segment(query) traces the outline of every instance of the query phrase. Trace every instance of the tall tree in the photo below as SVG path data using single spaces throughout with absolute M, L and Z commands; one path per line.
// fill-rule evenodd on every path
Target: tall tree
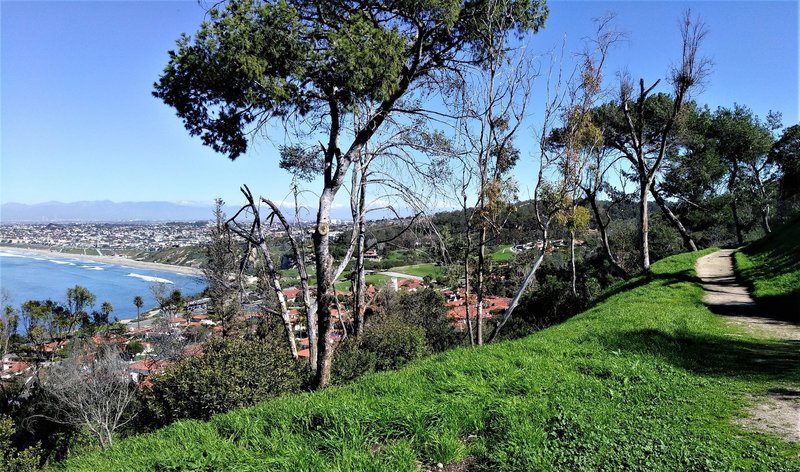
M 216 198 L 214 210 L 214 221 L 209 230 L 209 239 L 205 246 L 206 261 L 203 267 L 203 272 L 208 285 L 208 294 L 210 299 L 211 311 L 218 317 L 222 327 L 222 335 L 227 337 L 231 334 L 234 321 L 240 310 L 241 302 L 240 295 L 241 281 L 239 273 L 239 259 L 237 248 L 226 225 L 226 216 L 223 209 L 224 201 Z
M 526 117 L 530 93 L 535 76 L 524 47 L 511 49 L 506 34 L 496 36 L 495 31 L 509 31 L 514 27 L 513 18 L 500 16 L 489 13 L 485 18 L 486 22 L 497 21 L 494 25 L 487 24 L 482 29 L 486 35 L 484 41 L 487 46 L 487 60 L 483 66 L 473 71 L 464 90 L 462 117 L 463 134 L 467 143 L 462 162 L 473 175 L 477 190 L 477 199 L 474 210 L 469 215 L 468 227 L 477 228 L 477 239 L 475 249 L 474 285 L 476 299 L 475 312 L 475 344 L 482 345 L 484 341 L 484 314 L 485 280 L 488 264 L 486 249 L 492 235 L 496 235 L 513 206 L 516 196 L 516 184 L 509 174 L 519 158 L 519 152 L 515 145 L 514 140 Z M 469 292 L 470 278 L 469 259 L 472 255 L 468 249 L 465 253 L 464 273 L 466 308 L 469 312 L 471 302 Z M 502 1 L 488 7 L 502 9 Z
M 99 313 L 95 312 L 93 314 L 93 323 L 97 325 L 103 325 L 108 324 L 111 312 L 113 312 L 113 306 L 110 302 L 106 301 L 101 304 L 101 310 Z
M 780 137 L 773 146 L 770 152 L 770 157 L 779 166 L 781 174 L 779 182 L 782 197 L 785 199 L 795 196 L 800 195 L 800 123 L 784 129 Z
M 142 297 L 138 295 L 134 297 L 133 302 L 137 309 L 137 329 L 140 328 L 140 311 L 142 307 L 144 304 Z
M 727 187 L 731 204 L 731 209 L 737 240 L 740 245 L 744 242 L 743 230 L 748 224 L 742 221 L 742 205 L 760 208 L 762 225 L 765 231 L 769 232 L 770 197 L 768 193 L 767 184 L 773 178 L 764 174 L 772 169 L 768 154 L 773 142 L 771 132 L 767 125 L 759 120 L 749 108 L 736 104 L 733 109 L 719 108 L 714 114 L 710 132 L 718 153 L 722 160 L 728 166 Z
M 334 345 L 329 336 L 333 327 L 331 309 L 335 306 L 334 271 L 329 242 L 331 207 L 355 158 L 390 115 L 401 112 L 402 98 L 438 90 L 448 82 L 442 79 L 466 65 L 484 63 L 488 49 L 481 32 L 486 14 L 512 18 L 516 32 L 535 31 L 543 24 L 547 10 L 542 0 L 510 0 L 493 10 L 494 0 L 462 1 L 455 0 L 407 2 L 359 1 L 315 2 L 299 0 L 257 2 L 246 0 L 229 1 L 223 10 L 213 9 L 193 40 L 185 34 L 178 42 L 178 50 L 170 52 L 170 61 L 155 87 L 154 95 L 176 109 L 190 134 L 200 136 L 204 143 L 234 159 L 246 152 L 249 139 L 274 118 L 304 125 L 296 139 L 322 142 L 318 149 L 324 166 L 313 238 L 317 283 L 316 295 L 320 342 L 315 383 L 318 388 L 328 385 Z M 370 116 L 349 132 L 342 132 L 356 103 L 366 101 L 373 103 Z
M 87 322 L 89 317 L 88 310 L 91 309 L 96 301 L 96 296 L 86 288 L 78 285 L 67 289 L 67 310 L 65 314 L 64 324 L 65 334 L 69 335 L 75 327 L 79 324 Z
M 629 75 L 621 75 L 619 95 L 620 102 L 618 109 L 613 103 L 609 110 L 618 117 L 609 116 L 609 122 L 618 124 L 607 128 L 605 143 L 623 154 L 631 164 L 638 186 L 640 253 L 640 269 L 647 271 L 650 267 L 649 240 L 649 201 L 657 175 L 672 143 L 674 127 L 691 91 L 699 86 L 710 70 L 710 61 L 699 56 L 699 49 L 707 34 L 705 24 L 694 18 L 688 10 L 681 22 L 682 54 L 680 64 L 671 71 L 672 97 L 662 94 L 653 94 L 661 79 L 646 87 L 644 79 L 639 79 L 638 92 L 634 92 L 634 87 Z

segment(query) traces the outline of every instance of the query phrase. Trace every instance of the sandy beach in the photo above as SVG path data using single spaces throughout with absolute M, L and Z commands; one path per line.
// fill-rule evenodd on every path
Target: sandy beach
M 158 270 L 187 275 L 203 275 L 200 269 L 188 267 L 139 261 L 122 257 L 91 255 L 64 253 L 54 251 L 39 249 L 32 249 L 0 245 L 0 250 L 20 254 L 31 254 L 45 257 L 73 259 L 94 262 L 110 264 L 134 268 L 138 268 Z

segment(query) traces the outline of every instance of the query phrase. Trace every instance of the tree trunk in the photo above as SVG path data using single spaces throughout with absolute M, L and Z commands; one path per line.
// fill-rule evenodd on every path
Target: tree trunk
M 766 234 L 770 234 L 771 230 L 769 220 L 770 207 L 765 184 L 761 178 L 760 170 L 756 165 L 752 165 L 752 170 L 757 186 L 762 203 L 761 204 L 761 220 L 762 226 Z
M 469 232 L 469 223 L 467 201 L 466 193 L 463 193 L 463 210 L 465 229 L 465 243 L 463 264 L 464 270 L 464 285 L 465 307 L 465 320 L 466 322 L 471 346 L 475 346 L 475 337 L 470 312 L 470 289 L 469 266 L 469 258 L 471 246 L 471 240 Z
M 326 187 L 320 196 L 316 227 L 313 236 L 314 248 L 316 259 L 317 289 L 317 317 L 319 333 L 317 368 L 315 379 L 315 388 L 323 388 L 329 385 L 333 353 L 334 349 L 331 340 L 333 325 L 331 318 L 331 308 L 334 303 L 334 283 L 331 279 L 332 273 L 332 263 L 329 244 L 330 214 L 333 201 L 336 192 L 330 187 Z
M 484 224 L 483 222 L 479 235 L 478 261 L 477 272 L 477 278 L 476 295 L 477 301 L 476 310 L 477 332 L 477 345 L 483 345 L 483 329 L 484 319 L 483 312 L 484 282 L 485 260 L 486 230 L 485 222 Z M 468 299 L 466 303 L 470 303 Z
M 466 322 L 471 346 L 475 346 L 475 339 L 472 321 L 470 314 L 470 305 L 469 301 L 470 297 L 469 262 L 469 251 L 467 246 L 464 256 L 464 282 L 465 286 L 464 290 L 465 302 L 465 320 Z
M 539 255 L 521 283 L 515 295 L 499 321 L 494 328 L 487 340 L 487 342 L 492 342 L 496 337 L 500 330 L 507 322 L 518 305 L 527 288 L 534 279 L 535 275 L 545 256 L 548 242 L 547 237 L 547 233 L 546 229 L 543 233 L 543 244 Z
M 742 228 L 738 212 L 736 189 L 736 181 L 738 177 L 738 164 L 734 163 L 731 171 L 731 175 L 728 182 L 728 191 L 731 197 L 731 208 L 738 245 L 742 245 L 744 241 L 743 239 Z
M 673 213 L 665 201 L 657 190 L 655 185 L 655 181 L 652 182 L 650 188 L 653 195 L 654 199 L 664 214 L 672 225 L 680 233 L 687 250 L 694 251 L 698 251 L 696 244 L 688 230 L 684 226 L 677 216 Z
M 286 332 L 287 342 L 292 358 L 296 359 L 298 358 L 294 329 L 291 321 L 285 296 L 282 290 L 276 274 L 276 270 L 270 254 L 269 248 L 265 241 L 260 244 L 263 259 L 269 275 L 271 287 L 275 294 L 279 303 L 281 316 Z
M 575 250 L 575 231 L 570 229 L 570 250 L 571 254 L 572 288 L 572 292 L 573 296 L 577 298 L 577 278 L 576 273 Z
M 640 255 L 641 267 L 643 271 L 648 271 L 650 267 L 649 248 L 649 210 L 648 206 L 649 188 L 649 183 L 645 182 L 640 182 L 640 217 L 639 221 L 640 243 Z
M 621 267 L 614 256 L 610 246 L 610 243 L 607 230 L 609 223 L 603 223 L 603 222 L 599 207 L 596 200 L 596 194 L 592 192 L 586 191 L 587 197 L 596 219 L 601 237 L 601 243 L 605 256 L 611 267 L 613 272 L 618 276 L 626 279 L 630 277 L 626 270 Z
M 365 205 L 366 178 L 362 178 L 361 187 L 361 193 L 359 197 L 359 220 L 357 226 L 353 229 L 358 231 L 357 239 L 355 276 L 353 280 L 354 294 L 354 306 L 353 315 L 355 336 L 360 337 L 363 333 L 366 304 L 365 299 L 366 284 L 365 279 L 365 265 L 364 261 L 365 239 L 365 219 L 364 215 Z

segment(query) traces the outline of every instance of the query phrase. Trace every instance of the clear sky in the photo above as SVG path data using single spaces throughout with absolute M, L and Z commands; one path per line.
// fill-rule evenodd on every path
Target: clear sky
M 254 191 L 279 201 L 288 195 L 289 175 L 278 168 L 274 144 L 263 141 L 252 147 L 249 153 L 233 162 L 203 146 L 198 138 L 190 137 L 172 110 L 151 95 L 152 85 L 167 62 L 167 53 L 181 33 L 193 34 L 204 17 L 204 9 L 195 1 L 152 2 L 138 1 L 30 2 L 1 0 L 0 13 L 0 202 L 30 203 L 80 200 L 208 202 L 219 196 L 232 203 L 239 202 L 238 186 L 248 183 Z M 613 72 L 627 67 L 634 79 L 642 77 L 649 82 L 663 77 L 680 55 L 679 16 L 689 6 L 706 21 L 711 32 L 701 51 L 715 62 L 704 91 L 694 99 L 713 108 L 745 103 L 763 118 L 770 109 L 782 112 L 785 126 L 798 123 L 798 1 L 738 2 L 550 1 L 551 13 L 544 30 L 534 37 L 533 46 L 545 52 L 567 38 L 569 49 L 578 50 L 579 39 L 593 34 L 593 19 L 610 11 L 617 13 L 616 28 L 628 33 L 628 41 L 614 49 L 608 67 L 608 79 L 613 81 Z M 517 176 L 524 189 L 532 165 L 521 164 Z

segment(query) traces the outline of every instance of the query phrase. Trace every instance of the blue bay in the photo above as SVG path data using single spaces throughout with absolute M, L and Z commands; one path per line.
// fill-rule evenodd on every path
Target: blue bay
M 11 296 L 11 305 L 18 309 L 21 304 L 28 300 L 38 300 L 51 299 L 58 302 L 64 302 L 68 288 L 78 285 L 88 288 L 97 298 L 95 309 L 99 310 L 101 304 L 106 301 L 110 302 L 114 309 L 110 318 L 131 319 L 136 318 L 136 308 L 133 303 L 133 298 L 138 295 L 144 299 L 143 311 L 155 307 L 157 303 L 151 292 L 150 287 L 159 281 L 168 282 L 168 289 L 179 288 L 184 295 L 197 295 L 205 288 L 205 282 L 202 277 L 157 270 L 128 267 L 121 265 L 101 263 L 71 258 L 67 255 L 55 257 L 4 251 L 0 249 L 0 288 Z

